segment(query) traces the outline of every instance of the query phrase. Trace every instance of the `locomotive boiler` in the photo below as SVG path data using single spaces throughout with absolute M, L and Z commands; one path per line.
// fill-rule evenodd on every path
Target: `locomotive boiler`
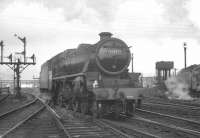
M 112 37 L 112 34 L 108 32 L 103 32 L 99 34 L 101 39 L 95 44 L 81 44 L 75 49 L 68 49 L 60 53 L 43 64 L 41 68 L 40 77 L 40 87 L 41 91 L 47 91 L 51 92 L 52 98 L 55 104 L 57 103 L 63 105 L 63 104 L 75 111 L 78 111 L 84 113 L 91 113 L 96 116 L 102 116 L 108 114 L 114 114 L 117 118 L 120 114 L 133 115 L 136 105 L 139 105 L 141 101 L 139 97 L 139 88 L 133 88 L 134 84 L 130 76 L 128 71 L 128 67 L 130 62 L 131 56 L 129 48 L 125 42 L 120 39 Z

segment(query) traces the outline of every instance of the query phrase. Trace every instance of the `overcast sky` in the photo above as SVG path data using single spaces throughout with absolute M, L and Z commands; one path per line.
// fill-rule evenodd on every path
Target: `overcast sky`
M 35 53 L 37 60 L 37 64 L 26 69 L 22 75 L 22 79 L 32 79 L 33 75 L 38 78 L 41 64 L 56 54 L 68 48 L 76 48 L 81 43 L 88 43 L 95 44 L 99 39 L 98 34 L 103 31 L 109 31 L 115 35 L 113 36 L 123 40 L 130 46 L 132 46 L 131 50 L 134 54 L 134 71 L 138 72 L 142 72 L 144 76 L 151 76 L 155 74 L 155 61 L 174 61 L 176 69 L 180 69 L 184 67 L 183 43 L 187 41 L 187 51 L 188 57 L 187 61 L 188 65 L 196 64 L 200 64 L 200 33 L 199 29 L 200 25 L 200 20 L 199 16 L 200 10 L 199 6 L 200 2 L 199 0 L 0 0 L 0 40 L 4 40 L 5 46 L 5 56 L 9 55 L 9 53 L 21 52 L 23 47 L 22 43 L 14 36 L 15 33 L 22 37 L 27 36 L 27 55 L 30 56 Z M 8 73 L 9 68 L 5 66 L 0 66 L 1 71 L 0 78 L 9 79 L 13 76 L 11 75 L 3 75 Z

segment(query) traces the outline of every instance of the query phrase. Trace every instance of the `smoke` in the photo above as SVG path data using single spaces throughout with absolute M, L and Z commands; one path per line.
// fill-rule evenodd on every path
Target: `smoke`
M 172 77 L 168 78 L 165 82 L 165 84 L 168 90 L 165 94 L 166 94 L 169 99 L 179 99 L 186 100 L 190 100 L 194 99 L 189 95 L 189 86 L 183 81 L 182 81 L 175 77 Z
M 164 18 L 168 19 L 169 21 L 173 23 L 176 22 L 180 22 L 184 21 L 185 22 L 189 21 L 188 17 L 188 13 L 189 13 L 186 7 L 186 3 L 187 4 L 189 0 L 158 0 L 159 3 L 163 6 L 164 12 L 163 14 Z
M 0 10 L 4 9 L 5 8 L 11 3 L 15 0 L 1 0 L 0 3 Z
M 122 2 L 125 2 L 121 0 L 108 0 L 110 1 L 104 0 L 27 0 L 17 0 L 19 1 L 13 0 L 1 0 L 0 3 L 0 8 L 3 9 L 5 8 L 10 4 L 14 2 L 22 2 L 28 4 L 35 3 L 43 5 L 43 6 L 48 8 L 50 10 L 57 10 L 63 14 L 66 21 L 79 20 L 85 23 L 91 21 L 97 23 L 101 22 L 102 23 L 109 23 L 114 19 L 115 15 L 116 12 Z
M 73 0 L 0 0 L 0 10 L 1 10 L 5 8 L 10 4 L 14 2 L 22 2 L 27 4 L 36 3 L 48 8 L 50 10 L 55 10 L 61 12 L 66 20 L 67 21 L 77 20 L 87 24 L 88 23 L 99 24 L 103 24 L 105 28 L 106 27 L 110 25 L 115 19 L 116 14 L 118 10 L 122 4 L 127 2 L 129 0 Z M 156 7 L 159 9 L 161 7 L 162 9 L 162 17 L 164 18 L 164 22 L 168 21 L 170 23 L 170 27 L 166 27 L 167 32 L 171 31 L 173 33 L 171 34 L 177 33 L 182 37 L 186 37 L 199 38 L 200 34 L 199 28 L 198 24 L 196 20 L 197 15 L 193 16 L 193 15 L 197 12 L 192 10 L 196 1 L 190 0 L 154 0 L 150 3 L 154 3 L 156 2 L 160 7 Z M 183 32 L 178 32 L 177 29 L 184 29 L 183 36 L 181 33 Z M 148 9 L 144 15 L 149 15 L 148 11 Z M 194 9 L 199 9 L 198 6 Z M 145 3 L 145 0 L 143 0 L 143 3 Z M 134 1 L 137 3 L 137 0 Z M 133 15 L 135 14 L 134 12 Z M 127 15 L 122 15 L 125 16 Z M 159 30 L 159 25 L 158 28 Z
M 163 14 L 162 14 L 164 19 L 169 22 L 171 26 L 177 26 L 174 28 L 180 28 L 184 29 L 184 35 L 183 33 L 182 37 L 189 37 L 194 38 L 200 42 L 199 35 L 200 37 L 200 29 L 198 24 L 195 20 L 191 20 L 191 16 L 192 17 L 194 13 L 190 12 L 192 11 L 192 7 L 189 6 L 195 2 L 191 0 L 157 0 L 157 1 L 163 8 Z M 195 16 L 196 18 L 196 15 Z
M 61 8 L 63 11 L 66 19 L 68 20 L 79 19 L 83 19 L 88 18 L 89 20 L 92 16 L 99 17 L 97 18 L 105 21 L 109 21 L 113 20 L 114 14 L 121 2 L 121 0 L 108 0 L 110 1 L 104 0 L 100 0 L 102 1 L 96 0 L 67 0 L 51 1 L 51 2 L 48 0 L 43 0 L 43 4 L 49 8 L 52 9 L 57 8 Z

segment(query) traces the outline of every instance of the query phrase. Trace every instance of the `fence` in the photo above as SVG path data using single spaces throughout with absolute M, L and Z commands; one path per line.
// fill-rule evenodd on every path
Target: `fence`
M 0 87 L 0 94 L 5 93 L 10 93 L 10 88 L 8 87 Z
M 21 88 L 38 88 L 39 86 L 39 80 L 37 79 L 33 79 L 35 80 L 21 80 L 20 83 Z M 15 88 L 13 87 L 16 86 L 16 81 L 14 85 L 14 81 L 12 80 L 0 80 L 0 88 L 6 88 L 6 87 L 10 89 L 11 89 Z

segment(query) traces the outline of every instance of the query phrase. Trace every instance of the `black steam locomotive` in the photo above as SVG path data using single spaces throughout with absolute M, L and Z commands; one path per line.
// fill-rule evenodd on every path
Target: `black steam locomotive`
M 103 32 L 98 35 L 100 35 L 100 40 L 95 44 L 81 44 L 75 49 L 68 49 L 60 53 L 43 64 L 41 68 L 40 77 L 40 87 L 41 91 L 46 91 L 51 92 L 52 99 L 55 104 L 65 105 L 67 108 L 71 108 L 72 110 L 81 112 L 82 113 L 91 113 L 95 116 L 101 116 L 109 114 L 115 115 L 115 117 L 119 117 L 120 114 L 133 115 L 136 106 L 138 106 L 141 102 L 139 95 L 139 88 L 133 88 L 135 85 L 135 78 L 130 77 L 135 75 L 128 73 L 128 67 L 130 62 L 131 56 L 129 48 L 126 43 L 121 40 L 117 38 L 112 37 L 112 34 L 108 32 Z

